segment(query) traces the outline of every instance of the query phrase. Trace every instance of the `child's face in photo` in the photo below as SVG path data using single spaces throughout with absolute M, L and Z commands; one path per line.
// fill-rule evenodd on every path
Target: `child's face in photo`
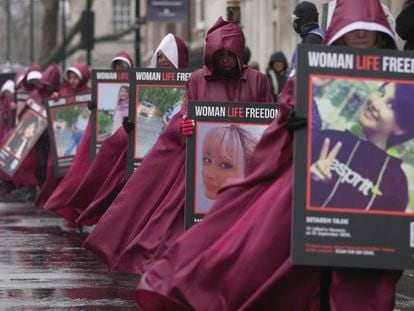
M 395 115 L 392 106 L 395 90 L 395 84 L 389 83 L 380 91 L 374 92 L 369 95 L 367 101 L 363 106 L 360 112 L 359 119 L 365 131 L 379 135 L 384 135 L 384 137 L 388 137 L 400 131 L 395 119 Z
M 71 88 L 75 88 L 79 86 L 81 80 L 80 79 L 74 72 L 70 71 L 69 71 L 67 75 L 67 79 L 68 83 L 69 84 Z
M 208 199 L 215 200 L 217 197 L 217 193 L 219 189 L 226 180 L 231 177 L 240 177 L 240 172 L 239 165 L 234 158 L 230 158 L 222 154 L 221 150 L 215 146 L 209 146 L 203 145 L 203 157 L 202 174 L 205 194 Z

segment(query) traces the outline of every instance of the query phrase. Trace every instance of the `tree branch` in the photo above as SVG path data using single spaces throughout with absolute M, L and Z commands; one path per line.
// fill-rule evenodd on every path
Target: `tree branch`
M 104 35 L 94 38 L 94 43 L 99 43 L 111 41 L 115 41 L 130 33 L 134 30 L 135 30 L 136 26 L 133 24 L 128 28 L 121 32 L 113 34 L 108 34 Z M 56 63 L 62 60 L 62 53 L 54 49 L 51 53 L 49 58 L 50 62 L 48 63 L 52 63 L 54 62 Z M 67 48 L 66 54 L 66 58 L 70 56 L 80 49 L 80 43 L 71 46 Z
M 52 63 L 60 61 L 62 59 L 63 47 L 67 48 L 67 47 L 75 36 L 80 32 L 81 28 L 81 15 L 79 18 L 67 32 L 65 36 L 66 40 L 61 42 L 52 49 L 49 54 L 49 57 L 39 64 L 43 67 L 43 68 Z M 92 6 L 94 0 L 92 0 L 87 2 L 85 9 L 90 10 Z M 68 55 L 66 51 L 66 56 L 70 56 Z M 90 4 L 90 6 L 87 5 Z

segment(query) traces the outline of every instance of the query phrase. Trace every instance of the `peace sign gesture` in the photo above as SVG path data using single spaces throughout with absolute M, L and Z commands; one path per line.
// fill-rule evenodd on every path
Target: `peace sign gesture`
M 342 146 L 342 142 L 337 142 L 330 152 L 329 150 L 330 140 L 329 138 L 325 138 L 322 147 L 319 158 L 316 162 L 311 165 L 310 170 L 311 176 L 313 180 L 323 182 L 329 182 L 332 177 L 332 175 L 330 172 L 333 161 L 338 154 Z

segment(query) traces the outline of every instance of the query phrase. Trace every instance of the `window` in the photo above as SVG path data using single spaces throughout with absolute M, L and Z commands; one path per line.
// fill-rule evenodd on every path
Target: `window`
M 130 26 L 130 0 L 113 0 L 113 31 L 116 33 L 122 31 L 126 29 Z

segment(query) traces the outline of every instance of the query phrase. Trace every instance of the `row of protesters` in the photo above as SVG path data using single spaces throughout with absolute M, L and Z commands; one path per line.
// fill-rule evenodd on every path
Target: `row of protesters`
M 0 174 L 0 179 L 3 185 L 2 192 L 2 200 L 7 201 L 14 201 L 18 200 L 25 201 L 28 199 L 33 199 L 35 195 L 34 187 L 27 187 L 27 183 L 35 183 L 35 177 L 30 175 L 27 181 L 23 179 L 23 183 L 19 183 L 19 179 L 17 179 L 17 185 L 14 179 L 1 171 Z M 41 69 L 38 65 L 32 64 L 28 68 L 17 71 L 14 81 L 14 92 L 30 92 L 35 89 L 42 74 Z M 16 125 L 22 114 L 21 112 L 25 105 L 18 105 L 13 102 L 10 107 L 14 116 L 13 124 Z M 27 160 L 23 162 L 23 169 L 19 170 L 24 172 L 26 167 L 32 167 L 33 159 L 33 155 L 31 160 Z M 5 135 L 2 139 L 2 143 L 6 143 L 6 140 L 13 139 L 9 135 Z
M 186 117 L 187 104 L 189 100 L 253 102 L 273 102 L 273 96 L 266 76 L 245 66 L 243 60 L 244 36 L 239 25 L 219 19 L 208 32 L 206 40 L 204 67 L 194 72 L 187 84 L 183 107 L 172 119 L 142 163 L 100 219 L 84 245 L 106 262 L 110 271 L 145 273 L 137 291 L 137 302 L 143 310 L 266 310 L 270 309 L 297 310 L 317 310 L 322 294 L 321 285 L 330 288 L 328 304 L 332 310 L 392 310 L 396 284 L 401 271 L 328 268 L 328 274 L 315 267 L 298 267 L 291 264 L 290 246 L 293 154 L 292 137 L 307 121 L 294 118 L 295 94 L 295 74 L 288 80 L 279 97 L 280 115 L 271 125 L 260 140 L 254 153 L 249 155 L 249 162 L 236 179 L 210 194 L 216 201 L 204 220 L 185 233 L 183 227 L 185 156 L 185 138 L 194 134 L 194 121 Z M 364 10 L 357 10 L 358 0 L 338 0 L 325 40 L 325 45 L 337 45 L 358 48 L 395 48 L 394 36 L 378 0 L 364 1 Z M 385 140 L 380 142 L 383 151 L 393 141 L 402 141 L 411 130 L 408 120 L 412 112 L 407 107 L 408 98 L 400 93 L 408 89 L 397 86 L 390 90 L 401 104 L 395 104 L 385 100 L 377 101 L 368 108 L 367 116 L 374 110 L 392 117 Z M 109 167 L 97 187 L 98 191 L 104 189 L 112 176 L 123 176 L 124 162 L 125 131 L 121 128 L 106 140 L 108 146 L 102 154 L 102 162 L 96 162 L 96 170 L 88 170 L 92 182 L 98 174 Z M 74 182 L 83 180 L 85 162 L 71 167 L 72 177 L 66 188 L 62 186 L 63 180 L 51 198 L 55 197 L 55 204 L 66 203 L 76 186 Z M 65 217 L 71 217 L 75 221 L 82 210 L 66 206 L 54 210 Z M 378 129 L 369 122 L 364 143 L 379 146 L 377 141 L 371 138 L 374 130 L 383 130 L 384 123 L 378 124 Z M 313 172 L 315 182 L 330 178 L 323 162 Z M 336 143 L 335 156 L 347 149 Z M 208 167 L 214 161 L 206 156 L 206 179 Z M 230 128 L 231 135 L 242 137 L 234 128 Z M 59 188 L 66 195 L 56 199 Z M 161 65 L 162 53 L 157 53 L 158 65 Z M 79 152 L 78 162 L 87 155 Z M 328 143 L 321 143 L 323 149 L 329 149 Z M 122 184 L 117 181 L 113 184 L 113 189 Z M 119 155 L 109 158 L 111 151 Z M 82 219 L 96 215 L 95 211 Z M 84 138 L 79 149 L 86 144 Z
M 272 102 L 273 100 L 267 79 L 265 75 L 246 66 L 243 62 L 244 36 L 239 25 L 219 18 L 207 34 L 205 48 L 204 67 L 192 73 L 191 78 L 187 81 L 185 99 L 182 109 L 171 120 L 168 126 L 160 136 L 151 151 L 147 154 L 138 170 L 133 174 L 117 197 L 85 241 L 84 246 L 99 256 L 107 265 L 111 271 L 122 271 L 136 273 L 142 273 L 184 233 L 185 169 L 185 136 L 192 135 L 194 121 L 186 118 L 187 104 L 190 100 L 228 101 L 245 102 Z M 113 230 L 109 233 L 108 228 L 113 228 L 115 223 L 120 230 Z
M 73 207 L 80 212 L 79 218 L 77 220 L 78 224 L 90 223 L 93 219 L 98 220 L 106 210 L 124 186 L 126 181 L 125 166 L 126 168 L 127 137 L 126 132 L 131 130 L 134 125 L 131 120 L 124 122 L 124 128 L 119 128 L 115 134 L 105 140 L 101 150 L 91 166 L 81 184 L 70 199 L 67 201 L 66 206 Z M 155 51 L 150 62 L 150 68 L 173 69 L 182 69 L 188 67 L 188 50 L 183 39 L 170 33 L 165 36 Z M 120 153 L 117 158 L 110 156 L 110 150 L 115 147 Z M 102 167 L 109 164 L 111 170 L 108 172 L 102 171 Z M 91 186 L 96 189 L 96 193 L 90 193 Z
M 111 171 L 118 158 L 124 153 L 123 146 L 127 144 L 127 135 L 123 129 L 119 129 L 114 134 L 103 141 L 100 151 L 92 163 L 90 157 L 91 129 L 89 124 L 85 132 L 84 137 L 77 151 L 70 169 L 59 185 L 43 206 L 47 210 L 52 211 L 65 219 L 65 225 L 69 227 L 79 227 L 75 222 L 82 211 L 72 204 L 68 206 L 67 202 L 73 197 L 82 200 L 89 198 L 93 199 L 102 184 Z M 111 69 L 118 71 L 125 71 L 133 67 L 133 62 L 131 57 L 125 52 L 119 52 L 111 61 Z M 90 179 L 86 176 L 90 176 L 91 180 L 88 183 L 87 190 L 78 196 L 73 194 L 78 193 L 78 188 L 82 188 L 85 181 Z M 92 219 L 88 222 L 82 224 L 89 225 L 95 223 L 96 219 Z M 102 156 L 105 160 L 103 161 L 99 160 Z M 96 108 L 91 106 L 91 110 Z
M 54 177 L 50 147 L 47 130 L 39 139 L 33 147 L 27 141 L 30 137 L 26 138 L 26 144 L 20 144 L 20 147 L 24 146 L 32 148 L 27 155 L 11 179 L 6 174 L 1 174 L 0 178 L 12 188 L 17 188 L 12 191 L 10 199 L 21 201 L 33 200 L 37 197 L 37 204 L 41 204 L 44 199 L 50 195 L 57 183 L 56 178 Z M 35 102 L 42 105 L 47 98 L 52 97 L 60 91 L 62 95 L 85 91 L 86 84 L 89 78 L 89 71 L 86 65 L 77 65 L 70 68 L 65 76 L 65 81 L 62 89 L 60 86 L 60 73 L 58 67 L 52 63 L 42 74 L 40 67 L 36 65 L 31 65 L 26 69 L 16 74 L 15 81 L 17 92 L 30 92 L 27 103 Z M 12 121 L 18 121 L 28 109 L 26 105 L 19 107 L 13 101 L 12 105 L 13 113 L 19 116 Z M 29 126 L 25 132 L 24 137 L 30 134 L 28 130 L 33 128 Z M 30 131 L 32 137 L 36 131 L 37 126 Z M 36 195 L 40 186 L 41 188 L 40 194 Z M 24 149 L 20 148 L 19 153 L 23 153 Z M 74 75 L 80 78 L 73 78 Z
M 59 90 L 55 90 L 51 95 L 51 99 L 58 100 L 60 96 L 65 96 L 75 94 L 86 93 L 90 92 L 90 88 L 88 84 L 90 77 L 90 72 L 88 66 L 85 64 L 76 64 L 70 67 L 65 71 L 64 78 L 64 84 Z M 36 206 L 42 207 L 56 189 L 58 186 L 62 178 L 57 178 L 55 175 L 53 161 L 53 157 L 51 148 L 48 149 L 47 162 L 45 180 L 36 199 Z M 81 132 L 84 133 L 86 128 Z
M 67 200 L 63 201 L 66 197 L 51 198 L 46 204 L 46 208 L 54 211 L 66 218 L 68 222 L 74 223 L 76 219 L 80 216 L 78 223 L 82 225 L 94 223 L 99 219 L 99 215 L 103 213 L 123 186 L 126 180 L 125 174 L 127 142 L 127 135 L 124 129 L 119 128 L 113 135 L 104 140 L 100 151 L 81 181 L 79 185 Z M 151 67 L 168 68 L 175 68 L 175 66 L 186 66 L 188 62 L 188 53 L 186 49 L 181 48 L 185 46 L 180 38 L 169 34 L 163 40 L 153 57 Z M 129 56 L 123 55 L 124 59 L 128 65 L 130 61 Z M 117 62 L 121 61 L 120 56 L 113 58 Z M 164 55 L 168 55 L 172 62 L 170 62 Z
M 292 112 L 295 106 L 295 75 L 287 83 L 279 98 L 280 115 L 262 137 L 253 155 L 246 177 L 222 187 L 214 205 L 203 221 L 190 229 L 168 248 L 161 257 L 146 269 L 137 291 L 137 301 L 142 310 L 319 310 L 324 305 L 318 301 L 321 294 L 321 279 L 329 290 L 329 299 L 325 302 L 330 310 L 380 310 L 389 311 L 393 309 L 395 296 L 395 285 L 402 271 L 330 268 L 328 273 L 322 273 L 319 267 L 292 266 L 290 241 L 291 223 L 293 142 L 292 133 L 306 125 L 305 118 L 300 123 Z M 358 0 L 338 0 L 323 44 L 365 48 L 396 48 L 395 39 L 379 0 L 368 0 L 364 2 L 364 10 L 360 10 Z M 408 107 L 407 91 L 413 92 L 412 86 L 395 87 L 395 101 L 402 99 L 403 103 L 394 105 L 382 100 L 378 103 L 378 112 L 393 120 L 394 127 L 389 129 L 395 142 L 405 138 L 412 126 L 407 121 L 408 116 L 401 117 L 401 113 L 414 114 Z M 367 135 L 364 144 L 378 144 Z M 135 254 L 131 259 L 140 263 L 140 258 Z M 375 128 L 372 123 L 367 132 L 371 134 Z M 379 124 L 379 132 L 384 128 Z

